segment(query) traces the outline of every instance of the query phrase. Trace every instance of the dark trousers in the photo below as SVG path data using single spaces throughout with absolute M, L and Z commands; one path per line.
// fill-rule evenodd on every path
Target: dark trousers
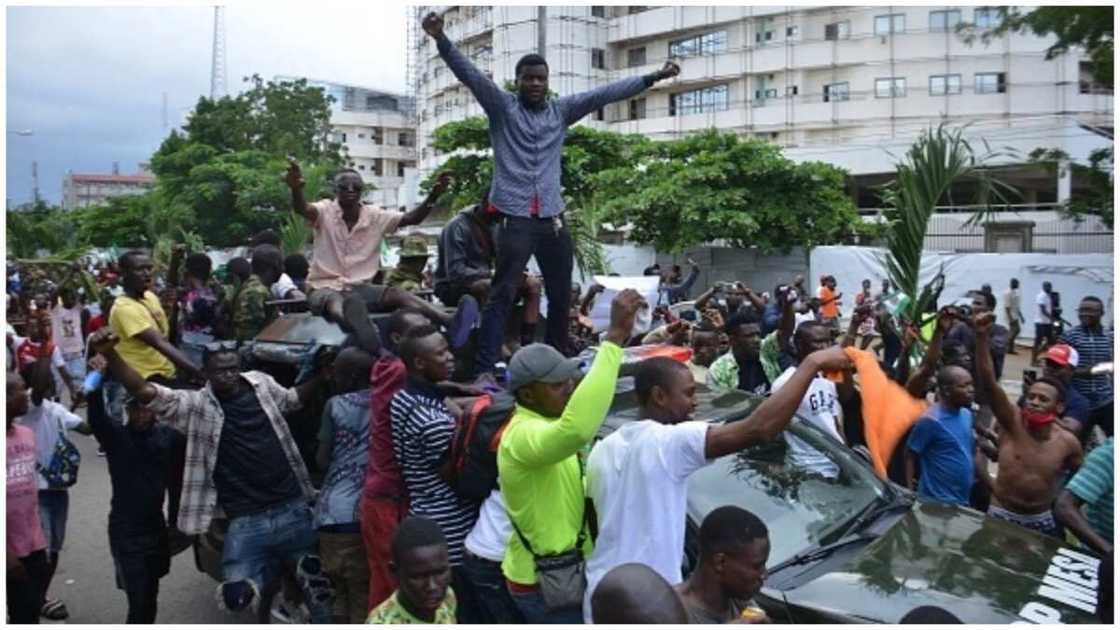
M 9 622 L 15 624 L 38 624 L 41 610 L 45 599 L 45 587 L 49 570 L 46 549 L 41 549 L 19 559 L 27 574 L 27 579 L 14 580 L 9 572 L 7 582 L 6 591 Z
M 467 580 L 472 583 L 482 617 L 478 623 L 493 624 L 524 624 L 525 620 L 509 593 L 501 567 L 501 563 L 481 558 L 465 550 L 463 564 L 461 569 Z
M 128 603 L 127 624 L 155 624 L 157 612 L 157 604 L 160 578 L 166 574 L 170 560 L 167 552 L 152 551 L 148 553 L 128 553 L 114 554 L 114 562 L 116 566 L 118 587 L 125 591 Z
M 502 219 L 498 229 L 496 248 L 497 264 L 487 303 L 483 311 L 476 365 L 479 371 L 491 371 L 499 357 L 508 318 L 527 263 L 531 257 L 535 257 L 542 274 L 548 304 L 546 342 L 562 352 L 568 352 L 570 296 L 573 265 L 573 243 L 565 221 L 558 231 L 553 220 L 507 216 Z
M 167 522 L 170 527 L 176 528 L 184 478 L 187 440 L 185 435 L 175 431 L 175 437 L 169 462 L 167 489 L 167 500 L 168 504 L 167 517 Z M 153 375 L 147 380 L 172 389 L 190 389 L 191 385 L 180 378 L 169 379 L 160 375 Z
M 482 612 L 476 590 L 473 583 L 464 569 L 461 565 L 452 567 L 452 577 L 451 586 L 455 594 L 457 606 L 456 613 L 456 623 L 461 624 L 477 624 L 482 623 Z

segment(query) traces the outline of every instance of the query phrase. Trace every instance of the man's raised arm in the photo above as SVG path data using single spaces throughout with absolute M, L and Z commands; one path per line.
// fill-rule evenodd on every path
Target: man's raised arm
M 472 93 L 486 112 L 490 114 L 500 111 L 501 107 L 510 96 L 482 72 L 454 46 L 444 32 L 444 19 L 432 11 L 424 17 L 422 23 L 423 30 L 436 41 L 438 51 L 452 72 Z
M 305 218 L 312 223 L 316 223 L 318 216 L 318 211 L 306 202 L 303 191 L 305 183 L 300 167 L 297 161 L 289 158 L 289 166 L 285 180 L 291 192 L 293 212 Z
M 434 208 L 436 200 L 446 191 L 451 181 L 449 173 L 442 173 L 438 177 L 430 192 L 420 205 L 410 211 L 406 212 L 399 222 L 399 227 L 402 227 L 420 224 L 426 219 Z
M 993 414 L 1003 430 L 1010 431 L 1018 430 L 1018 411 L 1009 399 L 996 378 L 994 365 L 990 350 L 990 333 L 996 317 L 993 313 L 984 313 L 975 316 L 973 320 L 976 336 L 975 354 L 974 358 L 981 386 L 991 394 L 991 405 Z
M 588 114 L 612 103 L 632 97 L 653 86 L 656 82 L 679 75 L 680 69 L 676 63 L 668 60 L 661 70 L 641 77 L 631 77 L 585 92 L 560 98 L 558 104 L 567 125 L 572 125 Z

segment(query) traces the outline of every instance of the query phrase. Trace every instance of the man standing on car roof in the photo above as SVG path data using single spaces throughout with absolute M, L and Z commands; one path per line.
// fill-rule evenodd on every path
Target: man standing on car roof
M 480 331 L 480 341 L 476 364 L 479 371 L 492 372 L 501 347 L 508 313 L 529 258 L 535 256 L 543 274 L 548 303 L 547 343 L 562 352 L 568 352 L 568 322 L 573 252 L 572 238 L 563 215 L 565 209 L 561 187 L 561 155 L 567 127 L 608 104 L 635 96 L 662 80 L 677 76 L 681 69 L 670 61 L 658 72 L 619 81 L 591 91 L 549 100 L 549 67 L 543 56 L 527 54 L 515 64 L 517 95 L 509 94 L 478 70 L 453 44 L 444 32 L 444 18 L 429 12 L 422 21 L 423 30 L 436 41 L 439 53 L 454 75 L 471 91 L 487 115 L 494 152 L 494 174 L 489 197 L 489 211 L 502 214 L 497 241 L 497 265 Z
M 986 312 L 976 316 L 973 321 L 977 338 L 976 360 L 981 382 L 992 395 L 992 411 L 1001 429 L 999 451 L 1000 473 L 996 479 L 989 515 L 1061 539 L 1062 531 L 1051 510 L 1064 472 L 1079 467 L 1082 461 L 1082 449 L 1079 441 L 1071 432 L 1055 428 L 1055 422 L 1064 410 L 1065 385 L 1046 376 L 1031 384 L 1026 395 L 1026 404 L 1021 410 L 1013 405 L 996 379 L 989 346 L 991 329 L 995 319 L 994 313 Z

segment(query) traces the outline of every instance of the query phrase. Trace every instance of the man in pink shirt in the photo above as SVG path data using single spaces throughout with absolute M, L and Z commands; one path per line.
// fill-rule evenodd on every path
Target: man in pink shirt
M 34 432 L 30 428 L 15 424 L 15 418 L 26 414 L 29 408 L 29 397 L 25 383 L 17 373 L 8 372 L 6 386 L 6 479 L 7 483 L 6 504 L 6 542 L 7 604 L 10 622 L 17 624 L 38 623 L 41 608 L 43 604 L 48 567 L 46 538 L 40 524 L 38 494 L 37 455 Z
M 308 302 L 311 312 L 339 324 L 342 329 L 355 335 L 360 346 L 373 353 L 376 330 L 369 320 L 367 312 L 388 312 L 403 308 L 413 308 L 447 329 L 453 348 L 459 348 L 465 344 L 479 314 L 478 302 L 468 295 L 459 300 L 457 312 L 451 315 L 414 295 L 400 289 L 371 283 L 380 270 L 380 246 L 385 237 L 401 227 L 420 224 L 431 212 L 435 200 L 445 192 L 450 182 L 448 174 L 441 175 L 427 197 L 419 206 L 408 212 L 396 212 L 364 204 L 361 200 L 363 184 L 360 174 L 351 169 L 341 170 L 334 179 L 336 197 L 308 204 L 303 195 L 304 180 L 298 163 L 291 159 L 286 180 L 292 194 L 293 210 L 307 220 L 314 229 L 313 254 L 307 282 L 309 290 Z

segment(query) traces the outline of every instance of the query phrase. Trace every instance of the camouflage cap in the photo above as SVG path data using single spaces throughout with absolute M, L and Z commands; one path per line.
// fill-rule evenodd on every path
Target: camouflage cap
M 422 235 L 410 235 L 402 238 L 399 256 L 400 258 L 421 257 L 425 258 L 429 256 L 427 242 Z

